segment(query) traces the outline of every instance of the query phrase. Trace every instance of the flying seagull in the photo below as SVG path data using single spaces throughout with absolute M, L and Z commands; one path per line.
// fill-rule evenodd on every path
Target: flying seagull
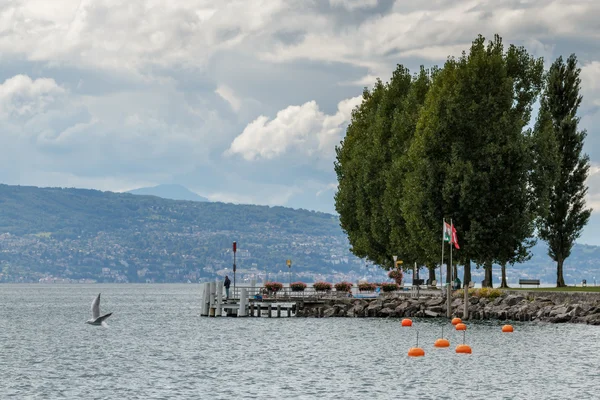
M 113 314 L 109 313 L 102 316 L 100 316 L 100 294 L 97 296 L 92 303 L 91 307 L 92 313 L 92 317 L 90 320 L 86 321 L 87 324 L 96 325 L 101 325 L 104 323 L 103 321 Z

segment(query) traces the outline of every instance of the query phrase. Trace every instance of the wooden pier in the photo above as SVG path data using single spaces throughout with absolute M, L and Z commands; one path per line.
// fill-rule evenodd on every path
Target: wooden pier
M 325 300 L 334 298 L 339 295 L 347 296 L 346 294 L 324 293 L 317 292 L 313 289 L 306 289 L 301 292 L 295 292 L 287 288 L 274 293 L 267 290 L 261 286 L 257 286 L 253 281 L 250 287 L 244 287 L 230 288 L 231 294 L 230 299 L 225 299 L 224 294 L 223 282 L 213 282 L 203 283 L 203 292 L 201 306 L 201 316 L 218 317 L 222 316 L 235 317 L 257 317 L 278 318 L 295 316 L 298 308 L 307 305 L 313 306 L 325 303 Z
M 307 288 L 302 291 L 292 291 L 288 286 L 277 292 L 271 292 L 262 286 L 257 286 L 255 280 L 248 286 L 230 288 L 230 298 L 225 300 L 225 293 L 222 281 L 214 281 L 202 284 L 203 290 L 201 305 L 201 316 L 219 317 L 223 316 L 236 317 L 265 317 L 269 318 L 276 317 L 289 317 L 296 316 L 297 311 L 306 308 L 315 308 L 320 311 L 316 314 L 321 316 L 326 302 L 342 298 L 346 298 L 350 295 L 346 292 L 338 292 L 334 291 L 322 292 L 317 291 L 313 288 Z M 441 296 L 442 292 L 438 290 L 432 291 L 413 286 L 409 289 L 403 290 L 395 293 L 396 296 L 415 298 L 423 295 L 428 296 Z M 352 299 L 369 298 L 378 298 L 380 293 L 355 293 Z

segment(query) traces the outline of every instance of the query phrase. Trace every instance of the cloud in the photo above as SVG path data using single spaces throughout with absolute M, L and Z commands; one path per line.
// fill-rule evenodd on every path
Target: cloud
M 44 112 L 48 104 L 53 103 L 55 98 L 66 91 L 52 79 L 43 78 L 32 80 L 29 76 L 19 74 L 4 81 L 0 86 L 0 117 L 5 118 L 17 117 L 16 118 L 31 116 Z
M 582 65 L 582 96 L 580 128 L 589 130 L 585 150 L 597 167 L 600 159 L 600 46 L 597 37 L 600 3 L 589 1 L 501 0 L 493 2 L 447 0 L 427 2 L 383 0 L 330 0 L 326 1 L 236 0 L 221 2 L 210 0 L 167 1 L 18 0 L 0 3 L 0 51 L 3 67 L 0 71 L 0 182 L 16 184 L 62 185 L 119 190 L 162 183 L 181 183 L 203 195 L 214 194 L 214 199 L 284 205 L 332 211 L 335 176 L 333 169 L 334 148 L 339 142 L 364 86 L 371 87 L 378 77 L 387 82 L 398 62 L 417 72 L 420 65 L 442 64 L 448 56 L 458 56 L 480 32 L 488 38 L 499 32 L 506 43 L 524 44 L 533 54 L 545 57 L 546 66 L 559 55 L 577 54 Z M 590 177 L 590 203 L 598 203 L 597 174 Z
M 241 106 L 241 101 L 235 94 L 232 89 L 227 86 L 223 85 L 218 87 L 215 91 L 221 97 L 228 102 L 235 111 L 239 111 Z
M 310 101 L 298 106 L 290 106 L 278 112 L 275 118 L 271 120 L 263 114 L 247 125 L 241 134 L 233 140 L 226 154 L 230 155 L 239 154 L 246 160 L 273 159 L 292 153 L 310 157 L 318 153 L 330 158 L 334 153 L 334 146 L 340 141 L 343 127 L 350 121 L 352 109 L 361 103 L 363 97 L 359 96 L 339 102 L 336 114 L 328 115 L 322 112 L 315 101 Z
M 329 0 L 330 5 L 333 7 L 342 7 L 350 11 L 367 8 L 371 8 L 377 6 L 379 0 Z
M 588 188 L 588 192 L 586 200 L 587 205 L 593 208 L 593 213 L 598 214 L 600 213 L 600 163 L 591 163 L 591 164 L 587 181 Z

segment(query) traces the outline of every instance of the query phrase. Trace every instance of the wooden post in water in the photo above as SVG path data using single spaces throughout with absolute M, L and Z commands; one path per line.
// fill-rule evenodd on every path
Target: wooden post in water
M 216 307 L 215 316 L 217 317 L 221 317 L 222 315 L 223 294 L 223 283 L 224 282 L 220 281 L 216 283 Z
M 202 295 L 201 306 L 201 316 L 208 316 L 208 312 L 209 306 L 208 308 L 209 294 L 209 289 L 210 291 L 209 283 L 203 283 L 202 286 L 203 291 Z
M 465 285 L 463 286 L 464 292 L 464 303 L 463 320 L 468 320 L 469 316 L 468 305 L 469 305 L 468 298 L 468 294 L 470 283 L 471 282 L 465 282 Z
M 214 317 L 215 315 L 215 301 L 216 283 L 217 282 L 214 281 L 210 282 L 210 288 L 209 309 L 209 316 Z
M 245 288 L 241 288 L 240 293 L 239 306 L 238 313 L 238 317 L 245 317 L 247 316 L 246 312 L 247 302 L 248 302 L 247 289 Z
M 254 303 L 250 303 L 250 316 L 253 317 L 254 317 Z
M 280 318 L 281 316 L 281 306 L 279 303 L 277 306 L 277 317 Z
M 271 318 L 272 316 L 272 305 L 270 304 L 269 303 L 267 311 L 268 313 L 268 317 Z
M 291 317 L 291 307 L 288 307 L 287 310 L 287 316 L 288 318 Z

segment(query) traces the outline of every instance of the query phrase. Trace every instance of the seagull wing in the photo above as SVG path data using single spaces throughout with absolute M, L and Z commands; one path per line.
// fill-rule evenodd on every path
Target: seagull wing
M 94 319 L 94 320 L 100 316 L 100 294 L 98 294 L 98 295 L 94 300 L 92 303 L 91 307 L 92 313 L 92 319 Z

